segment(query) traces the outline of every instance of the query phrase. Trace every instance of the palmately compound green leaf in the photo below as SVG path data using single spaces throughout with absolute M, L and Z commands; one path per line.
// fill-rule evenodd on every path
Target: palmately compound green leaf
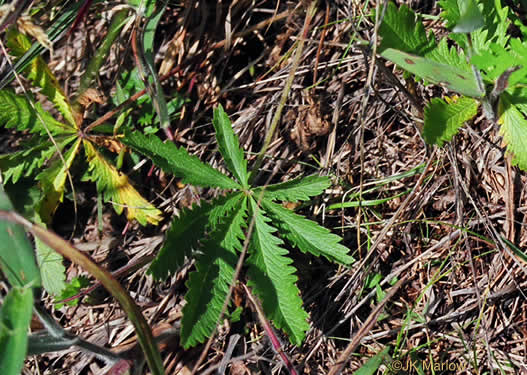
M 205 238 L 206 231 L 215 231 L 217 226 L 224 218 L 229 213 L 239 204 L 241 195 L 237 194 L 225 197 L 221 197 L 209 203 L 202 201 L 200 207 L 196 204 L 190 209 L 186 208 L 182 209 L 180 215 L 172 220 L 170 228 L 167 232 L 165 241 L 163 246 L 156 258 L 151 265 L 149 271 L 156 279 L 164 279 L 170 274 L 174 274 L 184 263 L 186 257 L 190 257 L 193 251 L 199 247 L 199 241 Z
M 499 122 L 502 125 L 500 131 L 507 146 L 507 150 L 513 155 L 512 163 L 527 172 L 527 121 L 524 116 L 511 101 L 511 99 L 507 93 L 505 93 L 500 97 L 499 108 L 500 117 Z
M 123 208 L 127 207 L 127 219 L 130 220 L 136 219 L 142 225 L 152 224 L 157 225 L 162 218 L 161 212 L 145 199 L 139 193 L 132 185 L 126 175 L 120 172 L 101 155 L 89 141 L 85 140 L 84 145 L 89 166 L 90 175 L 88 177 L 89 180 L 96 182 L 98 191 L 102 193 L 106 202 L 111 202 L 115 211 L 119 214 L 123 213 Z
M 382 38 L 379 48 L 379 52 L 383 52 L 386 48 L 391 48 L 419 55 L 423 55 L 427 52 L 435 47 L 435 42 L 433 34 L 427 35 L 425 31 L 423 23 L 419 20 L 414 12 L 405 5 L 401 5 L 399 9 L 393 2 L 389 2 L 383 21 L 379 29 L 379 34 Z
M 311 175 L 306 177 L 299 177 L 295 179 L 281 183 L 270 185 L 265 187 L 264 194 L 265 198 L 273 200 L 279 200 L 291 202 L 303 201 L 308 200 L 312 197 L 320 194 L 331 185 L 330 179 L 326 176 Z M 254 190 L 256 197 L 262 189 L 262 188 L 259 188 Z
M 216 133 L 216 137 L 219 147 L 220 152 L 222 155 L 228 168 L 233 174 L 244 188 L 248 188 L 248 182 L 247 163 L 237 137 L 234 132 L 230 121 L 222 106 L 220 105 L 214 110 L 213 123 Z
M 165 172 L 170 173 L 183 178 L 183 182 L 198 186 L 209 187 L 218 187 L 226 189 L 239 189 L 241 186 L 237 183 L 210 166 L 201 162 L 197 157 L 191 156 L 184 148 L 179 148 L 172 143 L 164 143 L 159 138 L 154 135 L 146 136 L 138 132 L 127 132 L 122 142 L 138 152 L 150 158 L 158 166 L 162 168 Z
M 23 228 L 19 225 L 0 219 L 0 241 L 3 250 L 0 253 L 0 266 L 4 274 L 12 286 L 32 286 L 37 287 L 41 285 L 40 273 L 36 263 L 35 255 L 30 243 Z M 3 184 L 0 184 L 0 209 L 10 211 L 13 207 L 3 188 Z
M 238 197 L 237 207 L 222 220 L 216 231 L 212 232 L 208 238 L 203 241 L 203 253 L 196 261 L 196 271 L 191 273 L 187 285 L 189 290 L 185 298 L 187 302 L 183 309 L 183 315 L 181 327 L 181 343 L 186 348 L 193 346 L 209 337 L 218 322 L 223 304 L 230 286 L 233 281 L 234 272 L 238 259 L 237 251 L 241 251 L 242 245 L 240 240 L 244 235 L 243 230 L 245 226 L 246 210 L 246 198 Z
M 308 252 L 316 256 L 323 256 L 332 261 L 347 265 L 351 264 L 354 260 L 349 254 L 349 249 L 339 243 L 342 239 L 337 235 L 330 233 L 330 231 L 314 222 L 294 213 L 294 212 L 268 200 L 265 199 L 261 201 L 263 207 L 273 220 L 273 223 L 278 223 L 279 233 L 284 236 L 302 251 L 306 254 Z
M 291 343 L 300 346 L 309 327 L 307 320 L 308 316 L 302 306 L 302 302 L 296 283 L 295 268 L 291 265 L 292 261 L 287 255 L 288 251 L 281 247 L 283 241 L 274 235 L 277 230 L 268 224 L 269 219 L 264 216 L 254 199 L 250 199 L 251 215 L 254 216 L 255 224 L 250 247 L 251 255 L 247 261 L 249 265 L 248 274 L 250 280 L 248 284 L 252 287 L 255 294 L 260 298 L 265 314 L 274 322 L 275 326 L 285 331 L 289 336 Z
M 442 146 L 443 143 L 451 140 L 461 126 L 476 115 L 479 104 L 477 100 L 465 97 L 456 98 L 445 100 L 438 98 L 433 98 L 427 105 L 425 109 L 424 120 L 423 135 L 427 143 Z
M 27 337 L 28 329 L 31 321 L 33 304 L 33 293 L 31 288 L 27 288 L 13 287 L 4 299 L 3 304 L 0 310 L 0 368 L 3 375 L 16 375 L 20 374 L 23 366 L 27 351 L 28 341 Z

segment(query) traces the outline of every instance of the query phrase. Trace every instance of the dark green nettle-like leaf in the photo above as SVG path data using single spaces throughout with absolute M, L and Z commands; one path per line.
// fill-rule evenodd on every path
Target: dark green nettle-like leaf
M 33 303 L 33 293 L 31 288 L 27 288 L 13 287 L 4 299 L 0 312 L 0 367 L 2 375 L 18 375 L 22 369 L 27 350 L 27 338 L 28 328 L 31 320 Z
M 2 251 L 0 251 L 0 264 L 2 271 L 9 281 L 12 286 L 31 286 L 35 287 L 40 286 L 41 282 L 39 269 L 38 269 L 34 252 L 24 230 L 20 225 L 12 223 L 0 218 L 0 242 L 2 245 Z M 11 203 L 5 193 L 2 185 L 0 183 L 0 210 L 13 210 Z
M 249 265 L 248 271 L 250 280 L 249 284 L 253 289 L 254 293 L 261 299 L 264 312 L 274 323 L 278 328 L 282 329 L 288 333 L 291 343 L 297 345 L 301 344 L 309 327 L 307 320 L 308 315 L 302 307 L 302 301 L 299 295 L 299 290 L 296 285 L 297 279 L 295 275 L 295 268 L 291 265 L 292 259 L 287 256 L 288 252 L 282 247 L 283 241 L 274 235 L 277 229 L 268 224 L 270 220 L 264 216 L 254 199 L 250 199 L 251 215 L 254 216 L 255 224 L 251 240 L 251 255 L 247 261 Z
M 244 235 L 243 230 L 245 226 L 246 208 L 246 197 L 238 200 L 238 205 L 221 222 L 216 229 L 203 243 L 203 254 L 198 257 L 196 263 L 196 271 L 191 274 L 187 285 L 189 290 L 185 298 L 187 302 L 183 309 L 183 314 L 181 330 L 181 341 L 183 346 L 187 348 L 205 340 L 212 332 L 218 322 L 223 304 L 233 279 L 234 272 L 238 258 L 237 251 L 241 251 L 242 246 L 240 241 Z
M 264 199 L 262 202 L 263 207 L 270 215 L 274 222 L 279 223 L 280 234 L 284 236 L 302 251 L 306 254 L 308 252 L 316 256 L 323 256 L 332 261 L 347 265 L 355 261 L 352 257 L 348 255 L 349 249 L 339 243 L 341 238 L 315 222 L 307 219 L 273 202 Z
M 427 35 L 423 25 L 414 12 L 405 5 L 401 5 L 399 9 L 393 2 L 389 2 L 381 25 L 379 29 L 379 34 L 382 39 L 378 50 L 381 52 L 388 48 L 392 48 L 411 53 L 422 55 L 435 47 L 435 41 L 432 33 Z
M 270 185 L 265 187 L 264 196 L 269 199 L 274 200 L 279 200 L 292 202 L 309 200 L 311 197 L 319 195 L 332 184 L 328 177 L 324 176 L 311 175 L 306 177 L 299 177 L 295 179 L 281 183 Z M 255 191 L 256 197 L 262 189 L 258 187 Z
M 238 140 L 232 128 L 231 122 L 220 104 L 214 112 L 213 123 L 216 133 L 216 138 L 218 142 L 220 152 L 224 158 L 226 165 L 243 187 L 247 188 L 248 186 L 247 162 L 244 157 L 243 151 L 240 146 Z
M 464 123 L 474 117 L 477 113 L 479 104 L 477 100 L 465 97 L 459 98 L 449 98 L 447 102 L 439 98 L 433 98 L 427 105 L 425 109 L 424 120 L 423 135 L 427 143 L 442 146 L 443 143 L 450 141 Z
M 184 182 L 198 186 L 211 187 L 218 187 L 228 189 L 237 189 L 241 187 L 240 185 L 217 170 L 206 164 L 201 162 L 197 157 L 189 155 L 185 149 L 179 148 L 172 143 L 165 143 L 160 139 L 154 135 L 146 136 L 138 132 L 127 132 L 122 142 L 129 146 L 136 151 L 152 159 L 154 163 L 160 167 L 166 172 L 182 177 Z

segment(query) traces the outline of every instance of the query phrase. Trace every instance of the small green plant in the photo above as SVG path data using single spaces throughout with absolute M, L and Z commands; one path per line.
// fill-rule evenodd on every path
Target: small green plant
M 201 342 L 211 334 L 216 325 L 230 285 L 232 281 L 248 222 L 254 219 L 254 227 L 248 248 L 247 271 L 249 285 L 262 301 L 264 311 L 277 327 L 286 331 L 292 343 L 300 345 L 309 326 L 296 283 L 297 279 L 292 262 L 281 236 L 303 252 L 323 257 L 348 266 L 353 260 L 346 247 L 339 244 L 341 238 L 318 224 L 285 208 L 275 201 L 295 202 L 307 200 L 322 193 L 330 184 L 329 178 L 315 175 L 299 178 L 282 183 L 259 187 L 251 185 L 246 161 L 228 117 L 221 106 L 214 111 L 213 123 L 220 152 L 227 168 L 233 174 L 232 179 L 171 143 L 165 143 L 154 135 L 147 136 L 137 132 L 127 132 L 122 141 L 136 151 L 152 159 L 154 163 L 167 172 L 183 178 L 183 182 L 195 185 L 225 189 L 229 192 L 211 202 L 201 202 L 190 209 L 183 209 L 179 216 L 173 220 L 163 247 L 149 270 L 157 278 L 164 278 L 177 271 L 187 257 L 196 256 L 196 270 L 190 275 L 182 321 L 181 338 L 184 347 L 189 347 Z
M 38 212 L 44 221 L 48 222 L 58 205 L 63 199 L 68 174 L 80 150 L 84 148 L 88 165 L 88 170 L 83 179 L 96 182 L 98 190 L 104 197 L 105 201 L 112 202 L 115 211 L 120 214 L 126 206 L 128 219 L 135 219 L 144 225 L 148 223 L 157 224 L 161 218 L 160 211 L 142 197 L 129 182 L 128 177 L 117 170 L 101 151 L 107 145 L 104 138 L 84 133 L 79 124 L 80 120 L 48 67 L 41 57 L 37 57 L 24 72 L 27 78 L 41 89 L 40 93 L 53 103 L 55 107 L 63 117 L 63 121 L 58 121 L 37 102 L 31 98 L 14 94 L 11 90 L 0 90 L 0 125 L 22 131 L 28 131 L 32 136 L 21 151 L 1 156 L 0 165 L 6 183 L 11 180 L 14 184 L 22 177 L 35 177 L 43 193 Z M 8 45 L 16 56 L 22 56 L 31 46 L 28 39 L 13 28 L 8 33 Z M 59 152 L 63 158 L 51 158 Z
M 498 122 L 509 153 L 513 156 L 512 163 L 527 171 L 527 122 L 525 118 L 527 111 L 526 101 L 527 97 L 527 42 L 523 41 L 527 33 L 527 28 L 519 22 L 507 7 L 502 7 L 500 1 L 477 0 L 442 0 L 437 3 L 443 10 L 441 16 L 452 33 L 437 42 L 432 32 L 427 34 L 420 18 L 404 4 L 399 9 L 390 1 L 378 33 L 382 39 L 378 50 L 381 56 L 389 60 L 428 83 L 443 85 L 449 90 L 464 95 L 433 99 L 425 106 L 423 134 L 427 143 L 440 145 L 451 140 L 465 122 L 476 116 L 480 103 L 488 120 Z M 511 37 L 507 32 L 513 20 L 522 33 L 522 37 Z
M 151 96 L 144 95 L 135 102 L 135 108 L 129 108 L 122 112 L 117 119 L 114 131 L 118 130 L 121 127 L 130 127 L 134 123 L 140 125 L 144 134 L 155 134 L 159 130 L 161 125 L 159 120 L 156 116 L 155 104 L 152 101 Z M 112 96 L 112 101 L 115 106 L 122 104 L 136 93 L 146 89 L 144 81 L 140 77 L 138 70 L 135 68 L 131 70 L 123 72 L 116 84 L 116 89 L 115 96 Z M 180 114 L 180 110 L 185 102 L 185 98 L 177 93 L 176 96 L 166 103 L 167 114 L 171 122 Z

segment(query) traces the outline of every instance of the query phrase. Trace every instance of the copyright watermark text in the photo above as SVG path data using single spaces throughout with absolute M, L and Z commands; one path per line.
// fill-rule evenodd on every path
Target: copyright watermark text
M 394 360 L 389 364 L 389 368 L 393 371 L 397 372 L 402 371 L 409 373 L 416 373 L 420 370 L 427 372 L 428 371 L 447 371 L 457 373 L 466 370 L 467 364 L 455 361 L 440 361 L 420 360 L 408 358 L 404 360 Z

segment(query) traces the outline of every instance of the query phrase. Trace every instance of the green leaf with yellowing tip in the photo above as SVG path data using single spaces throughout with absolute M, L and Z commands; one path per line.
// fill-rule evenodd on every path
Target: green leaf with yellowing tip
M 57 208 L 58 204 L 62 202 L 68 173 L 79 150 L 81 143 L 81 139 L 79 138 L 68 151 L 64 153 L 63 157 L 56 160 L 52 163 L 50 167 L 41 172 L 36 178 L 40 182 L 44 197 L 40 205 L 40 216 L 45 223 L 49 223 L 53 214 Z

